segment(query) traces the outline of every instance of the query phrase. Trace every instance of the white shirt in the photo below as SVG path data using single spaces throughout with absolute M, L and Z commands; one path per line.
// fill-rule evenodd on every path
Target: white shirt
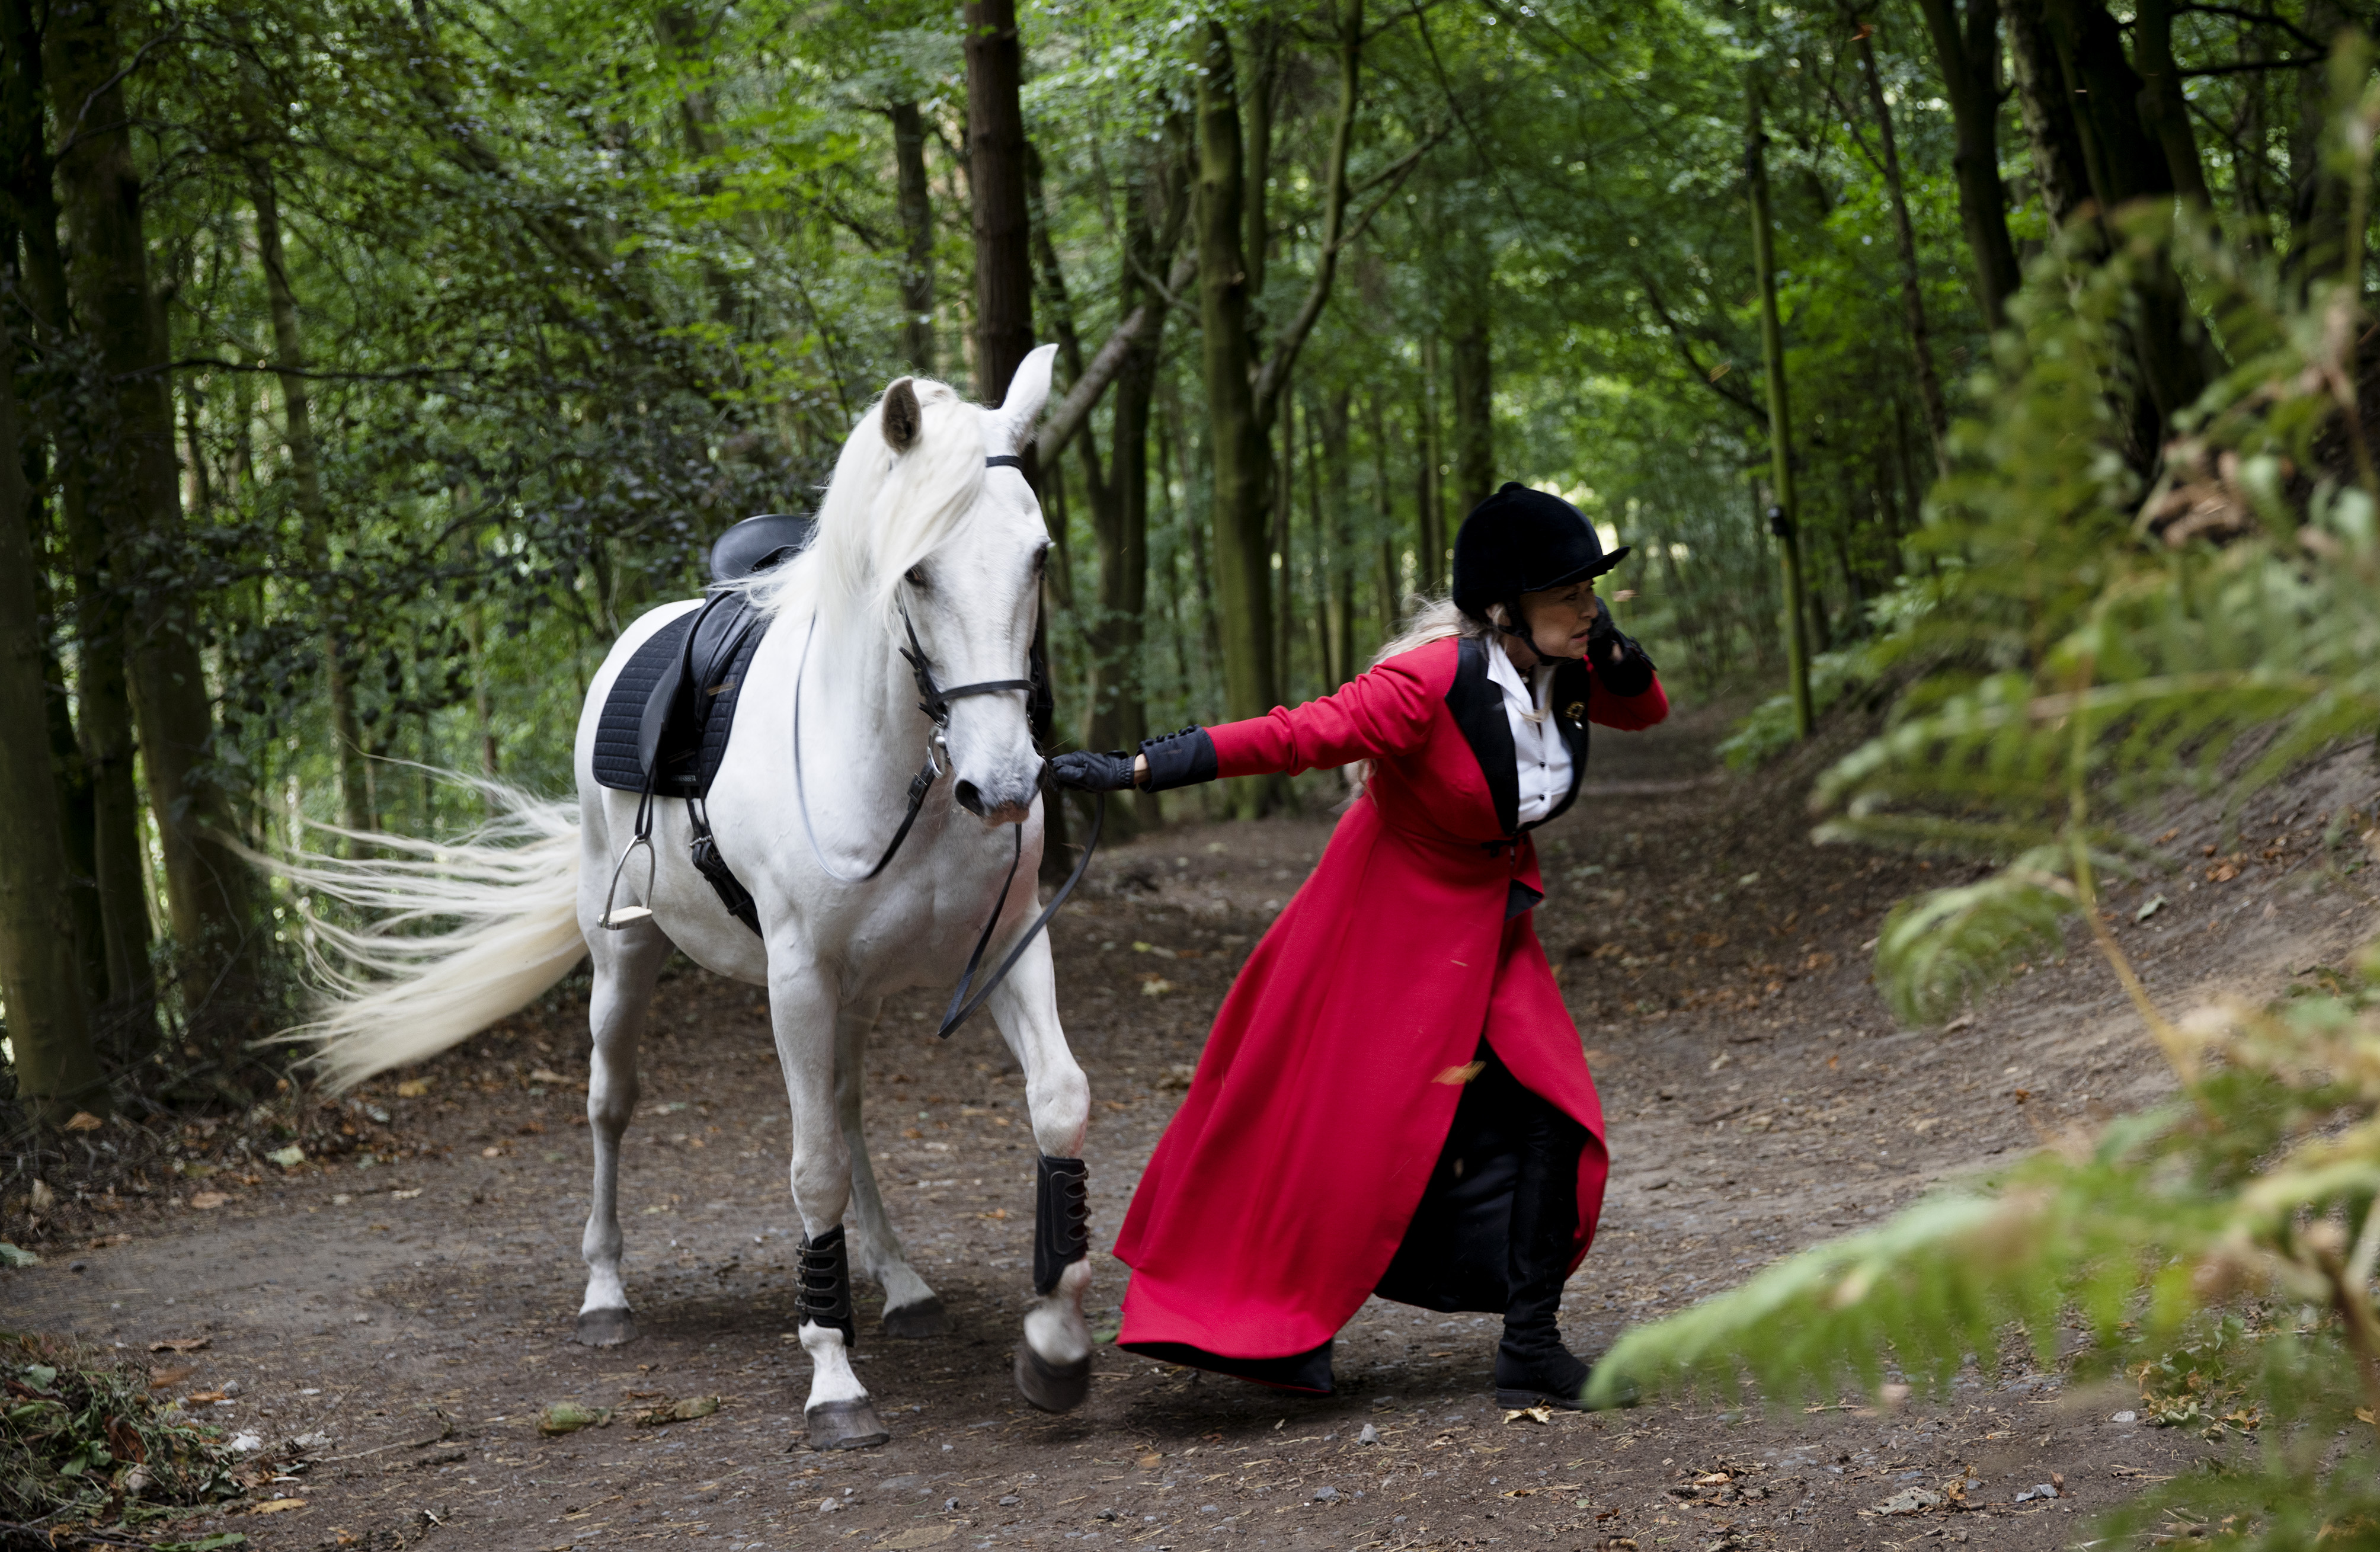
M 1488 654 L 1490 680 L 1500 689 L 1511 727 L 1518 782 L 1517 823 L 1524 826 L 1545 819 L 1568 793 L 1572 780 L 1572 758 L 1552 715 L 1548 699 L 1558 665 L 1543 663 L 1531 673 L 1531 683 L 1526 685 L 1500 643 L 1490 638 Z

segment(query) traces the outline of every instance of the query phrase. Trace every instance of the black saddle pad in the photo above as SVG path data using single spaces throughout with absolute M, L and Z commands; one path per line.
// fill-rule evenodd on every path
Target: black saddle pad
M 698 798 L 706 796 L 724 754 L 738 698 L 754 653 L 768 626 L 742 591 L 715 594 L 702 609 L 675 617 L 638 648 L 615 679 L 600 717 L 593 763 L 597 782 L 608 788 L 642 793 L 649 784 L 662 797 Z

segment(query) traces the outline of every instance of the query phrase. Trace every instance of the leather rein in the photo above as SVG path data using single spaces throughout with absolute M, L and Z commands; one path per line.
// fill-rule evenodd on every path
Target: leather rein
M 1031 694 L 1036 687 L 1031 678 L 990 680 L 945 687 L 937 684 L 905 600 L 898 603 L 908 644 L 899 650 L 909 665 L 920 697 L 917 707 L 932 722 L 923 763 L 909 782 L 905 815 L 881 855 L 865 874 L 842 874 L 827 859 L 815 834 L 808 810 L 801 758 L 801 692 L 819 617 L 813 610 L 795 685 L 792 739 L 797 807 L 813 858 L 828 876 L 846 885 L 870 881 L 885 871 L 908 837 L 930 791 L 946 770 L 947 732 L 953 701 L 969 697 L 1016 691 Z M 1098 844 L 1103 826 L 1106 794 L 1098 794 L 1091 829 L 1081 855 L 1067 879 L 982 986 L 969 995 L 1021 864 L 1022 822 L 1012 825 L 1014 850 L 1008 871 L 935 1034 L 945 1038 L 977 1012 L 1002 982 L 1037 935 L 1045 928 L 1082 879 Z M 988 455 L 985 467 L 1021 467 L 1022 459 L 1011 455 Z

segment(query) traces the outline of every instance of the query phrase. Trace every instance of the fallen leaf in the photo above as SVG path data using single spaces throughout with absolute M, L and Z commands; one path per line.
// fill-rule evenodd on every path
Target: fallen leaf
M 157 1371 L 150 1382 L 150 1388 L 153 1390 L 167 1389 L 186 1380 L 197 1372 L 195 1365 L 179 1365 Z
M 2136 922 L 2144 922 L 2168 904 L 2167 897 L 2160 893 L 2141 905 L 2134 914 Z
M 285 1497 L 273 1499 L 254 1505 L 249 1510 L 249 1513 L 258 1515 L 276 1513 L 301 1509 L 307 1506 L 308 1499 L 295 1497 Z
M 1137 1457 L 1135 1463 L 1142 1469 L 1155 1469 L 1161 1464 L 1161 1456 L 1152 1450 Z
M 225 1193 L 210 1191 L 195 1194 L 189 1200 L 189 1206 L 195 1209 L 211 1210 L 223 1206 L 230 1199 Z
M 537 1421 L 538 1432 L 548 1437 L 556 1437 L 575 1432 L 587 1427 L 604 1427 L 610 1425 L 615 1415 L 611 1409 L 588 1407 L 575 1402 L 565 1401 L 550 1404 L 541 1411 Z
M 1150 974 L 1143 976 L 1141 989 L 1142 995 L 1155 997 L 1166 995 L 1175 989 L 1172 982 L 1160 976 Z
M 993 1220 L 1005 1220 L 1009 1216 L 1004 1208 L 1001 1208 L 978 1214 L 979 1219 Z
M 395 1093 L 398 1097 L 411 1098 L 425 1097 L 431 1086 L 429 1080 L 419 1079 L 401 1081 L 396 1086 Z
M 390 1194 L 393 1199 L 399 1200 L 408 1200 L 417 1198 L 423 1194 L 422 1189 L 413 1189 L 394 1191 Z
M 37 1254 L 21 1248 L 12 1243 L 0 1241 L 0 1267 L 19 1267 L 42 1265 L 42 1257 Z
M 220 1388 L 193 1392 L 184 1398 L 184 1405 L 205 1405 L 227 1399 L 225 1393 Z
M 713 1396 L 690 1398 L 642 1410 L 637 1413 L 634 1421 L 639 1425 L 656 1425 L 698 1419 L 714 1414 L 721 1407 L 721 1397 Z
M 87 1111 L 78 1110 L 65 1123 L 66 1130 L 79 1132 L 98 1130 L 105 1124 L 103 1119 Z
M 1439 1085 L 1458 1085 L 1468 1084 L 1484 1069 L 1484 1062 L 1474 1061 L 1463 1065 L 1449 1067 L 1438 1074 L 1432 1081 Z
M 533 1070 L 529 1075 L 529 1082 L 552 1085 L 561 1085 L 570 1082 L 564 1075 L 545 1068 L 541 1067 Z
M 267 1160 L 285 1169 L 294 1169 L 305 1163 L 307 1156 L 301 1147 L 294 1144 L 265 1154 Z
M 1551 1420 L 1551 1409 L 1549 1405 L 1540 1404 L 1536 1406 L 1504 1411 L 1503 1421 L 1508 1425 L 1525 1418 L 1539 1425 L 1549 1425 Z
M 201 1336 L 193 1338 L 165 1339 L 150 1343 L 148 1351 L 154 1352 L 170 1352 L 185 1353 L 203 1350 L 212 1346 L 212 1337 Z
M 1941 1494 L 1924 1488 L 1912 1487 L 1895 1494 L 1882 1504 L 1876 1506 L 1874 1512 L 1890 1515 L 1913 1515 L 1941 1505 L 1946 1501 Z

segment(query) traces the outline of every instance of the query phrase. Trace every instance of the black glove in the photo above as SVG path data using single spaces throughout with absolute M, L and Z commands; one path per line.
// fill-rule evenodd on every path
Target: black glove
M 1092 793 L 1130 790 L 1134 785 L 1135 757 L 1124 752 L 1069 751 L 1048 760 L 1046 770 L 1050 780 L 1057 786 Z
M 1219 770 L 1219 758 L 1212 741 L 1206 730 L 1194 724 L 1172 735 L 1144 740 L 1140 751 L 1148 762 L 1148 791 L 1159 792 L 1215 780 Z
M 1604 688 L 1621 697 L 1640 695 L 1651 686 L 1656 667 L 1633 639 L 1619 630 L 1607 606 L 1603 606 L 1589 630 L 1586 656 Z

